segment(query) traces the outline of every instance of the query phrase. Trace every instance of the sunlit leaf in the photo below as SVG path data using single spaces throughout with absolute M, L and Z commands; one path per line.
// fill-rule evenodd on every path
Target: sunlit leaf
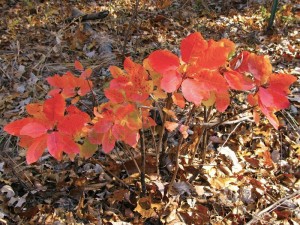
M 210 93 L 206 91 L 202 91 L 204 90 L 200 87 L 203 87 L 203 83 L 200 82 L 192 79 L 185 79 L 182 83 L 182 91 L 184 98 L 188 101 L 192 102 L 197 106 L 199 106 L 201 103 L 203 99 L 208 99 L 210 95 Z
M 167 50 L 158 50 L 153 52 L 149 55 L 148 59 L 151 66 L 155 71 L 159 73 L 164 74 L 169 71 L 176 71 L 179 66 L 179 58 L 174 54 Z
M 248 61 L 248 67 L 249 71 L 254 77 L 256 81 L 257 85 L 263 85 L 267 83 L 271 74 L 272 74 L 272 66 L 271 64 L 268 56 L 261 55 L 261 56 L 251 53 L 248 57 L 247 63 Z
M 237 90 L 243 91 L 250 90 L 253 88 L 254 88 L 254 84 L 252 80 L 249 78 L 243 75 L 238 72 L 234 71 L 228 71 L 224 73 L 224 76 L 227 81 L 229 85 L 232 89 Z
M 169 93 L 175 92 L 179 87 L 181 83 L 182 79 L 181 75 L 178 72 L 174 71 L 168 71 L 166 72 L 165 72 L 161 81 L 160 86 L 163 90 Z
M 207 49 L 208 44 L 207 42 L 202 36 L 199 32 L 196 32 L 191 34 L 184 39 L 182 41 L 180 46 L 181 52 L 181 57 L 184 62 L 188 63 L 191 59 L 191 58 L 194 59 L 198 57 L 203 51 Z

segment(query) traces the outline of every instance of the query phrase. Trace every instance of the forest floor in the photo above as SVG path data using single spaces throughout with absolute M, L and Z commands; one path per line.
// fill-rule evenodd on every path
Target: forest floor
M 300 38 L 299 30 L 300 6 L 296 0 L 280 1 L 272 32 L 265 33 L 272 5 L 270 0 L 262 1 L 239 0 L 227 1 L 175 0 L 140 0 L 136 11 L 134 0 L 102 1 L 75 0 L 69 1 L 16 0 L 0 0 L 0 196 L 0 224 L 145 224 L 300 224 L 300 82 Z M 28 103 L 44 100 L 49 88 L 44 78 L 73 69 L 75 60 L 80 60 L 84 66 L 93 69 L 92 79 L 99 102 L 104 100 L 103 89 L 110 79 L 108 67 L 112 65 L 122 66 L 123 56 L 129 56 L 136 62 L 141 63 L 153 50 L 166 49 L 178 54 L 181 40 L 189 34 L 196 31 L 201 32 L 204 38 L 218 40 L 225 37 L 237 44 L 237 53 L 244 49 L 269 56 L 275 72 L 291 74 L 298 77 L 298 81 L 292 85 L 290 97 L 291 107 L 277 114 L 283 126 L 277 131 L 264 119 L 258 127 L 251 121 L 239 122 L 218 126 L 208 132 L 208 142 L 205 163 L 199 166 L 199 159 L 190 164 L 187 159 L 191 152 L 187 152 L 180 162 L 179 180 L 174 185 L 172 192 L 165 193 L 172 174 L 172 151 L 168 157 L 170 168 L 162 168 L 159 177 L 156 171 L 156 157 L 150 149 L 147 155 L 147 197 L 140 197 L 139 175 L 133 159 L 118 149 L 108 156 L 98 151 L 92 158 L 84 160 L 78 157 L 72 162 L 67 158 L 58 163 L 47 153 L 36 163 L 27 166 L 25 158 L 26 151 L 17 145 L 17 139 L 4 132 L 2 128 L 9 122 L 26 116 L 25 107 Z M 83 21 L 70 19 L 73 6 L 85 14 L 107 10 L 109 14 L 104 19 L 90 20 L 87 28 Z M 238 159 L 237 163 L 243 170 L 234 174 L 232 158 L 217 151 L 217 147 L 223 145 Z M 139 154 L 134 150 L 135 157 L 139 162 Z M 193 182 L 188 181 L 195 175 Z M 240 104 L 246 104 L 237 99 Z

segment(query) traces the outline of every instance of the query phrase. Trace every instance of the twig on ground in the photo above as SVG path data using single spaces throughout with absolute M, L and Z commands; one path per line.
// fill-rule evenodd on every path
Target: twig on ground
M 106 11 L 97 12 L 89 14 L 85 14 L 81 12 L 81 11 L 76 8 L 74 8 L 73 11 L 77 9 L 76 14 L 72 14 L 72 16 L 66 19 L 65 18 L 65 22 L 69 23 L 70 22 L 82 21 L 82 22 L 90 20 L 94 20 L 103 19 L 108 16 L 109 12 L 110 11 L 104 10 Z
M 122 185 L 128 189 L 129 189 L 129 186 L 125 183 L 117 176 L 114 174 L 101 163 L 103 162 L 100 162 L 100 160 L 93 159 L 93 161 L 101 166 L 104 171 L 116 179 L 116 181 L 120 183 Z
M 255 122 L 250 118 L 252 117 L 244 117 L 240 118 L 236 120 L 226 121 L 222 122 L 223 125 L 226 125 L 239 123 L 244 121 Z M 199 125 L 206 126 L 213 126 L 220 125 L 220 123 L 218 122 L 210 122 L 206 123 L 203 123 Z
M 260 219 L 261 219 L 260 217 L 264 214 L 268 212 L 270 212 L 277 208 L 278 207 L 287 200 L 291 199 L 299 195 L 300 195 L 300 190 L 297 191 L 285 197 L 280 199 L 268 207 L 264 209 L 255 215 L 253 217 L 246 225 L 250 225 Z

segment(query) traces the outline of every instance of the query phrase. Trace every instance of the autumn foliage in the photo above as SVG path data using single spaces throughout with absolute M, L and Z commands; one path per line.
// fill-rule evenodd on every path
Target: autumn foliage
M 33 103 L 26 106 L 28 117 L 12 122 L 4 127 L 5 132 L 20 138 L 19 145 L 27 149 L 26 159 L 29 164 L 37 161 L 46 149 L 56 160 L 61 160 L 65 152 L 72 160 L 78 154 L 85 158 L 92 157 L 100 144 L 105 153 L 111 152 L 118 141 L 134 148 L 139 147 L 140 131 L 157 125 L 150 115 L 150 110 L 154 108 L 156 102 L 165 100 L 171 97 L 173 105 L 167 109 L 162 109 L 163 113 L 168 114 L 171 119 L 163 124 L 169 132 L 178 128 L 184 138 L 188 137 L 189 124 L 185 125 L 179 123 L 176 119 L 175 106 L 182 108 L 192 105 L 196 107 L 214 107 L 220 112 L 224 112 L 230 104 L 232 90 L 246 93 L 249 105 L 253 107 L 253 115 L 255 122 L 259 123 L 261 114 L 266 117 L 276 130 L 280 126 L 275 113 L 289 106 L 288 96 L 290 85 L 297 80 L 294 76 L 287 74 L 276 74 L 272 72 L 272 67 L 268 57 L 244 51 L 235 55 L 235 44 L 226 38 L 218 41 L 204 39 L 200 33 L 192 33 L 180 43 L 180 57 L 167 50 L 157 50 L 150 54 L 144 61 L 142 65 L 134 62 L 128 57 L 124 62 L 124 70 L 115 66 L 110 67 L 112 78 L 109 85 L 103 92 L 109 101 L 94 107 L 93 115 L 89 115 L 75 106 L 80 98 L 93 90 L 93 84 L 89 79 L 92 73 L 91 68 L 85 69 L 80 62 L 75 61 L 75 68 L 81 73 L 79 77 L 70 72 L 47 78 L 48 83 L 52 86 L 48 99 L 41 103 Z M 66 100 L 72 98 L 71 104 L 67 104 Z

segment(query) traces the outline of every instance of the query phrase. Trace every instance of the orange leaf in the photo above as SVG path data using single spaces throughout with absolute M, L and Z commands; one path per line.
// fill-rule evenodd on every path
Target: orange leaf
M 76 59 L 74 65 L 75 69 L 76 69 L 80 71 L 83 71 L 84 69 L 83 65 L 81 64 L 82 63 L 77 60 Z
M 111 74 L 113 78 L 117 78 L 119 77 L 126 76 L 126 75 L 123 71 L 123 70 L 116 66 L 110 66 L 109 69 Z
M 235 90 L 239 90 L 243 91 L 250 90 L 253 88 L 254 88 L 254 84 L 251 79 L 243 75 L 238 72 L 234 71 L 228 71 L 224 73 L 224 76 L 228 83 L 231 88 Z
M 227 108 L 230 103 L 230 97 L 228 92 L 223 92 L 222 94 L 220 91 L 216 97 L 216 101 L 215 103 L 216 109 L 220 112 L 224 112 Z
M 268 56 L 263 56 L 265 55 L 259 56 L 253 53 L 251 53 L 248 57 L 248 61 L 247 59 L 248 65 L 248 69 L 250 73 L 254 76 L 257 85 L 263 85 L 267 83 L 271 74 L 272 74 L 272 66 L 271 64 Z
M 90 77 L 92 73 L 92 69 L 90 68 L 88 68 L 82 72 L 80 76 L 80 78 L 85 79 L 89 78 Z
M 177 70 L 180 64 L 179 62 L 179 58 L 174 54 L 167 50 L 158 50 L 153 52 L 148 56 L 149 63 L 154 70 L 159 73 L 164 74 L 169 71 L 173 71 Z
M 181 51 L 181 57 L 183 61 L 187 63 L 192 59 L 196 58 L 206 49 L 208 45 L 207 42 L 202 36 L 199 32 L 196 32 L 189 35 L 189 36 L 182 40 L 180 47 Z
M 173 93 L 172 98 L 173 102 L 178 106 L 183 109 L 185 106 L 185 100 L 182 94 L 180 93 Z
M 165 124 L 165 128 L 170 132 L 174 131 L 178 126 L 179 124 L 175 122 L 166 121 Z
M 114 103 L 120 103 L 124 102 L 125 98 L 124 100 L 124 96 L 120 91 L 120 90 L 108 88 L 104 90 L 105 96 Z

